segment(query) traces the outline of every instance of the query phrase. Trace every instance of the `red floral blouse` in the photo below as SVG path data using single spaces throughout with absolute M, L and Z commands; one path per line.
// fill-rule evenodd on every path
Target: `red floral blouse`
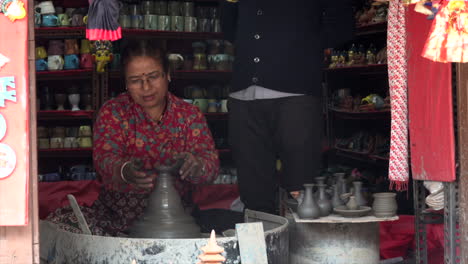
M 105 189 L 112 191 L 141 193 L 145 191 L 113 179 L 113 166 L 132 159 L 139 159 L 143 161 L 144 167 L 150 174 L 157 164 L 172 164 L 174 155 L 185 152 L 190 152 L 196 157 L 202 160 L 206 173 L 196 182 L 177 180 L 176 187 L 182 196 L 188 193 L 191 184 L 195 184 L 213 181 L 217 177 L 219 166 L 219 160 L 212 136 L 204 116 L 198 107 L 189 104 L 168 92 L 168 102 L 166 110 L 160 122 L 153 121 L 140 105 L 134 102 L 129 94 L 125 93 L 105 103 L 99 113 L 94 129 L 94 148 L 93 153 L 95 168 L 99 175 Z

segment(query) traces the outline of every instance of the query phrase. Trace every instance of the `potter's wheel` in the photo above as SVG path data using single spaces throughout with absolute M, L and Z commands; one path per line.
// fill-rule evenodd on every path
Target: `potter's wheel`
M 355 210 L 351 210 L 346 207 L 348 206 L 343 205 L 334 208 L 334 212 L 344 217 L 351 217 L 349 218 L 356 217 L 361 217 L 366 215 L 371 211 L 371 207 L 365 206 L 359 206 L 359 208 Z

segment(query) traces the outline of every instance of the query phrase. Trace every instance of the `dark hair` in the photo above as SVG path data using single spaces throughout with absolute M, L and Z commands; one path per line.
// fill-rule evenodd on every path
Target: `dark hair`
M 169 65 L 168 59 L 165 50 L 156 42 L 149 40 L 132 40 L 127 42 L 123 50 L 122 59 L 123 69 L 127 69 L 126 68 L 128 64 L 134 57 L 145 56 L 153 58 L 161 64 L 165 73 L 168 73 Z

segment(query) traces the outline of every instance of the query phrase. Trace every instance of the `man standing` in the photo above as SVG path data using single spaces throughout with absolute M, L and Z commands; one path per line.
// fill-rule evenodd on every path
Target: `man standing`
M 282 186 L 296 198 L 305 182 L 311 182 L 320 166 L 323 122 L 322 118 L 321 85 L 324 48 L 339 46 L 352 37 L 354 24 L 351 0 L 291 0 L 287 1 L 271 0 L 222 0 L 221 5 L 221 13 L 223 30 L 227 39 L 236 44 L 236 56 L 232 88 L 230 92 L 230 107 L 229 134 L 234 160 L 238 169 L 239 186 L 241 199 L 247 208 L 275 214 L 277 208 L 275 194 L 279 185 L 279 180 L 275 178 L 276 160 L 279 156 L 283 166 Z

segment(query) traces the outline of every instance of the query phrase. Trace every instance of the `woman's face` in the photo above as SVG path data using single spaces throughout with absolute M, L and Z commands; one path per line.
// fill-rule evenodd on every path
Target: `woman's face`
M 164 105 L 165 96 L 167 95 L 169 78 L 168 74 L 164 70 L 161 64 L 156 60 L 150 57 L 144 56 L 136 56 L 131 59 L 127 65 L 126 70 L 126 83 L 128 91 L 133 100 L 147 110 Z

